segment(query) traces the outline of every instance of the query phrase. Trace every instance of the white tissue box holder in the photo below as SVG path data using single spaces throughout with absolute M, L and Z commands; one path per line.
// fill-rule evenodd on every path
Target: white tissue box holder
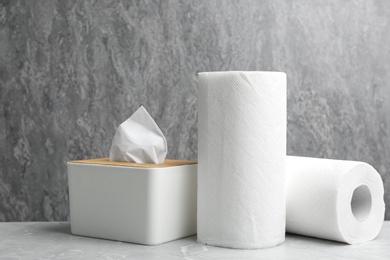
M 68 162 L 68 170 L 71 234 L 135 243 L 149 245 L 155 245 L 196 234 L 197 181 L 197 164 L 193 161 L 165 160 L 164 164 L 141 164 L 125 162 L 110 162 L 107 158 L 73 161 Z

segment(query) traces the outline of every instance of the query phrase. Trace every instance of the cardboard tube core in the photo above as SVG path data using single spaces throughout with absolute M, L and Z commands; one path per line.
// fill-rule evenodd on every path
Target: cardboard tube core
M 357 220 L 361 222 L 365 220 L 369 217 L 371 210 L 372 202 L 371 193 L 369 189 L 366 185 L 361 185 L 354 190 L 351 201 L 351 209 L 354 216 Z

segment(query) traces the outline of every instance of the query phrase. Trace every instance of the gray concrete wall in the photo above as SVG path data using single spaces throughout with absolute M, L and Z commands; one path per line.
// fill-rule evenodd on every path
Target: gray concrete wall
M 263 1 L 79 1 L 2 1 L 0 3 L 0 221 L 63 220 L 68 218 L 68 202 L 66 164 L 67 160 L 108 156 L 111 140 L 117 126 L 142 104 L 152 115 L 167 137 L 170 158 L 197 159 L 197 72 L 219 70 L 278 70 L 288 73 L 288 154 L 365 161 L 373 165 L 381 174 L 385 184 L 387 208 L 387 219 L 390 219 L 390 37 L 390 1 L 368 0 L 342 1 L 314 1 L 310 0 L 290 1 L 275 0 Z

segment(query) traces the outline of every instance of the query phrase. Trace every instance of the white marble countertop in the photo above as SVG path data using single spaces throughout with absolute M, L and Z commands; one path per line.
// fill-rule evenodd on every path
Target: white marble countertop
M 0 223 L 0 259 L 188 259 L 310 259 L 390 259 L 390 221 L 386 221 L 376 240 L 356 245 L 350 245 L 329 241 L 287 234 L 286 242 L 278 247 L 259 250 L 246 250 L 228 249 L 202 245 L 196 242 L 196 236 L 186 238 L 155 246 L 146 246 L 92 238 L 70 235 L 70 224 L 66 222 L 40 222 Z

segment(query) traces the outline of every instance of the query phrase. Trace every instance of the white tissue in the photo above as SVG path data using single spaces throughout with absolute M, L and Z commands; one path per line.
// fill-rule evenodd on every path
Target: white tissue
M 159 164 L 163 163 L 167 154 L 167 142 L 162 132 L 155 122 L 143 106 L 141 106 L 135 113 L 118 127 L 114 136 L 111 148 L 109 158 L 110 161 L 123 161 L 141 163 L 150 163 Z
M 383 199 L 384 191 L 382 179 L 376 170 L 371 166 L 362 162 L 287 156 L 286 164 L 287 196 L 287 210 L 286 214 L 287 222 L 287 232 L 353 244 L 368 241 L 374 239 L 380 231 L 384 220 L 385 205 Z
M 197 224 L 198 242 L 205 244 L 233 248 L 250 249 L 270 247 L 283 243 L 285 238 L 285 169 L 286 147 L 286 74 L 281 72 L 236 72 L 208 72 L 199 74 L 198 121 L 198 207 Z

